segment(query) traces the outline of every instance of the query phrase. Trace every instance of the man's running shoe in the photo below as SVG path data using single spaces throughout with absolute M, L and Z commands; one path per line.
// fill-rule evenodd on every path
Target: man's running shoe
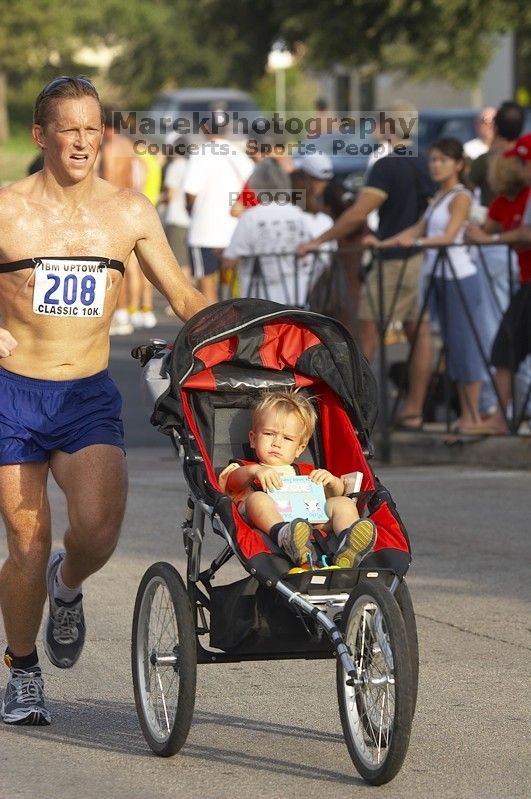
M 313 531 L 309 522 L 300 518 L 296 518 L 290 523 L 285 525 L 279 532 L 278 537 L 279 546 L 282 548 L 293 562 L 298 565 L 304 565 L 313 560 L 313 549 L 309 539 Z
M 43 643 L 45 652 L 52 664 L 60 668 L 71 668 L 77 661 L 83 648 L 86 630 L 82 605 L 82 594 L 78 595 L 72 602 L 66 602 L 54 597 L 54 582 L 56 573 L 65 555 L 64 551 L 57 551 L 51 555 L 48 566 L 47 583 L 49 602 L 49 615 L 46 625 Z
M 344 543 L 335 558 L 335 564 L 341 568 L 352 568 L 360 562 L 371 550 L 375 544 L 377 532 L 374 523 L 368 519 L 360 519 L 353 523 L 348 530 L 344 539 Z
M 50 724 L 51 718 L 50 712 L 44 706 L 44 685 L 40 667 L 37 665 L 28 670 L 11 668 L 0 713 L 5 724 L 38 726 Z

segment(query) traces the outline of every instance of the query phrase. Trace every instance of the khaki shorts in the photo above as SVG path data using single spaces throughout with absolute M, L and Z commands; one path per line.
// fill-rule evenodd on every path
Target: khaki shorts
M 403 259 L 392 259 L 382 261 L 384 311 L 386 322 L 416 323 L 419 313 L 418 299 L 420 274 L 423 262 L 423 254 L 417 254 L 408 259 L 405 265 Z M 362 287 L 358 312 L 358 319 L 378 321 L 379 316 L 378 264 L 375 263 Z
M 187 240 L 188 228 L 182 227 L 175 225 L 166 225 L 166 235 L 171 248 L 180 266 L 187 265 L 189 264 L 189 258 Z

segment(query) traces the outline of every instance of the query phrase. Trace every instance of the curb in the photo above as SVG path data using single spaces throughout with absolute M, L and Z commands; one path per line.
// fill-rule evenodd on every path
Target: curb
M 444 465 L 451 464 L 465 466 L 473 466 L 497 470 L 531 470 L 531 435 L 507 436 L 462 436 L 450 444 L 446 443 L 446 435 L 423 432 L 409 432 L 397 431 L 392 434 L 390 442 L 391 455 L 390 464 L 394 466 Z M 374 436 L 375 458 L 382 465 L 381 455 L 380 437 L 377 432 Z

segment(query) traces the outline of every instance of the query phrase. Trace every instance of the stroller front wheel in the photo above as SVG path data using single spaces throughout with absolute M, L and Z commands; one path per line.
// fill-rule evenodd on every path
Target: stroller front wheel
M 358 584 L 352 592 L 345 606 L 342 617 L 342 631 L 345 642 L 351 651 L 356 675 L 352 680 L 344 670 L 340 660 L 337 664 L 337 688 L 341 722 L 349 754 L 360 775 L 371 784 L 378 785 L 388 782 L 399 772 L 407 751 L 413 714 L 413 685 L 410 656 L 404 621 L 396 600 L 384 585 L 372 581 Z
M 174 567 L 167 563 L 160 562 L 152 565 L 143 576 L 137 594 L 133 616 L 132 637 L 132 673 L 136 708 L 143 734 L 152 750 L 159 756 L 172 756 L 184 745 L 190 728 L 194 710 L 197 666 L 195 626 L 188 596 L 183 581 Z
M 418 637 L 414 609 L 409 591 L 404 579 L 398 587 L 394 594 L 394 597 L 401 611 L 404 622 L 408 643 L 411 665 L 412 687 L 412 716 L 414 716 L 416 707 L 418 687 L 419 671 L 419 650 Z

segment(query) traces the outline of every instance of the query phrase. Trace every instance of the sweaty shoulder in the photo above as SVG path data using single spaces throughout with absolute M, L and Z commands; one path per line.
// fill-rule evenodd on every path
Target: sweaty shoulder
M 145 216 L 146 214 L 150 217 L 154 216 L 158 218 L 158 214 L 156 209 L 152 202 L 142 193 L 132 189 L 120 189 L 120 201 L 126 204 L 129 212 L 133 218 L 140 218 Z
M 149 199 L 141 193 L 131 189 L 118 189 L 114 210 L 119 212 L 122 222 L 127 230 L 133 234 L 137 240 L 142 239 L 150 232 L 154 230 L 160 226 L 160 218 L 155 207 Z
M 129 213 L 134 215 L 155 210 L 151 202 L 142 193 L 130 188 L 117 186 L 107 180 L 97 177 L 95 181 L 96 198 L 100 201 L 104 202 L 109 200 L 114 202 L 117 210 L 125 209 Z
M 37 174 L 33 174 L 20 180 L 0 188 L 0 208 L 2 208 L 2 213 L 7 212 L 13 208 L 13 204 L 16 204 L 18 209 L 20 204 L 26 202 L 31 196 L 37 181 Z

